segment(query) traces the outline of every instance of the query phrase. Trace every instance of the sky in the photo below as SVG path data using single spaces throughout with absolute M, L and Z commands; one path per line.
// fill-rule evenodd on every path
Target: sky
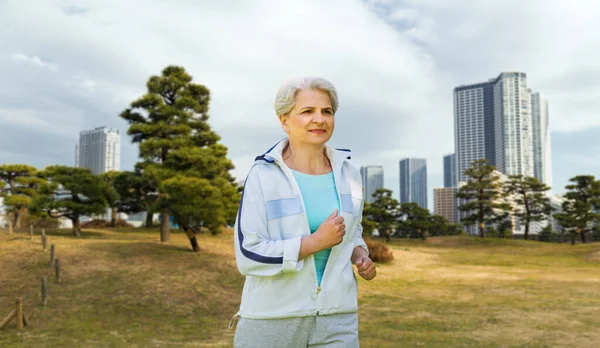
M 498 1 L 455 0 L 368 0 L 294 1 L 190 0 L 170 1 L 68 0 L 0 0 L 0 163 L 26 163 L 41 168 L 53 164 L 74 165 L 74 150 L 80 131 L 105 126 L 121 130 L 121 170 L 131 170 L 138 159 L 137 147 L 126 134 L 128 126 L 118 115 L 145 92 L 145 82 L 168 65 L 180 65 L 211 91 L 210 124 L 221 136 L 236 167 L 232 174 L 243 179 L 255 158 L 284 136 L 272 105 L 279 85 L 292 78 L 315 75 L 330 80 L 337 88 L 341 105 L 336 115 L 336 129 L 329 145 L 352 149 L 352 161 L 357 165 L 384 165 L 385 185 L 398 197 L 399 159 L 406 157 L 427 158 L 430 208 L 433 188 L 443 186 L 443 155 L 454 152 L 453 87 L 485 81 L 506 71 L 526 72 L 529 87 L 549 101 L 554 193 L 562 192 L 570 177 L 579 174 L 600 175 L 600 5 L 597 1 L 506 0 Z

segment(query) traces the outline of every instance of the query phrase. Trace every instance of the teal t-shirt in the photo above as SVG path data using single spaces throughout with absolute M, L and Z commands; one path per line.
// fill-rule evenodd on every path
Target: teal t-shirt
M 340 209 L 340 204 L 333 175 L 333 172 L 321 175 L 314 175 L 306 174 L 292 170 L 294 176 L 299 187 L 304 203 L 311 234 L 315 232 L 318 228 L 335 209 L 338 209 L 338 216 Z M 317 277 L 319 286 L 331 251 L 331 249 L 325 249 L 314 254 Z

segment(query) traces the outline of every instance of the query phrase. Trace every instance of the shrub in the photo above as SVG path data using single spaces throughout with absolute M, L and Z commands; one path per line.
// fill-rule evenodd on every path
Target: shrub
M 386 263 L 391 262 L 394 258 L 392 250 L 387 246 L 383 244 L 374 241 L 370 239 L 366 239 L 365 241 L 369 250 L 369 257 L 375 262 L 382 263 Z
M 95 219 L 81 223 L 81 228 L 111 228 L 110 223 L 110 221 L 108 221 L 101 219 Z M 126 227 L 130 228 L 134 226 L 130 224 L 126 221 L 121 219 L 117 219 L 116 222 L 115 227 L 117 227 L 121 228 Z

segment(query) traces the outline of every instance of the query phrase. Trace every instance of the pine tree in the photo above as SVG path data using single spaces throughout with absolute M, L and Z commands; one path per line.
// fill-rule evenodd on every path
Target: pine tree
M 36 168 L 25 164 L 5 164 L 0 166 L 0 195 L 4 200 L 4 204 L 7 208 L 7 210 L 12 216 L 12 221 L 8 222 L 12 228 L 19 228 L 20 224 L 20 216 L 24 209 L 28 208 L 32 200 L 38 193 L 37 188 L 45 182 L 43 179 L 38 177 Z
M 600 214 L 596 212 L 600 206 L 600 181 L 597 181 L 594 176 L 588 175 L 581 175 L 569 179 L 573 184 L 565 186 L 568 191 L 565 195 L 565 200 L 562 205 L 562 212 L 554 215 L 564 229 L 571 233 L 571 243 L 575 245 L 576 235 L 580 236 L 582 243 L 586 243 L 586 234 L 592 230 L 594 221 L 600 220 Z
M 457 197 L 467 201 L 458 208 L 460 210 L 470 214 L 460 220 L 467 226 L 477 224 L 479 229 L 481 238 L 485 238 L 485 224 L 497 222 L 508 216 L 507 211 L 511 208 L 502 199 L 502 185 L 500 177 L 495 167 L 487 163 L 487 160 L 484 159 L 473 162 L 471 167 L 465 170 L 465 175 L 469 177 L 469 181 L 458 190 Z
M 56 165 L 46 167 L 39 175 L 46 179 L 47 183 L 41 186 L 39 190 L 40 194 L 32 203 L 35 208 L 45 212 L 52 218 L 68 217 L 72 222 L 72 228 L 74 236 L 80 237 L 80 217 L 94 215 L 104 213 L 107 206 L 108 197 L 112 194 L 111 189 L 100 177 L 95 175 L 88 169 Z
M 391 238 L 391 230 L 397 222 L 399 205 L 398 201 L 392 197 L 392 191 L 388 189 L 377 189 L 373 195 L 374 201 L 363 209 L 364 215 L 367 219 L 376 223 L 380 236 L 385 236 L 387 241 L 389 242 Z
M 531 222 L 540 222 L 546 220 L 552 211 L 550 200 L 545 193 L 551 188 L 534 177 L 525 177 L 521 175 L 511 175 L 505 184 L 504 191 L 506 196 L 510 196 L 515 204 L 513 215 L 519 218 L 525 225 L 524 239 L 528 240 Z
M 234 219 L 239 201 L 239 191 L 234 179 L 229 172 L 234 166 L 227 157 L 227 148 L 219 143 L 220 137 L 209 127 L 208 120 L 209 89 L 201 85 L 192 83 L 192 78 L 182 67 L 168 66 L 162 72 L 162 76 L 152 76 L 147 83 L 148 93 L 132 103 L 133 104 L 120 115 L 130 123 L 128 134 L 133 137 L 133 142 L 139 144 L 141 162 L 136 165 L 136 169 L 143 172 L 143 177 L 149 182 L 156 183 L 158 198 L 154 205 L 161 213 L 161 241 L 169 241 L 169 212 L 174 218 L 175 222 L 182 226 L 196 222 L 198 216 L 189 214 L 190 209 L 208 210 L 212 213 L 202 222 L 214 233 L 218 233 L 225 222 L 230 222 Z M 185 187 L 203 194 L 204 200 L 195 199 L 185 207 L 177 196 L 182 194 Z M 197 228 L 188 228 L 190 240 L 194 249 L 194 234 Z M 208 202 L 207 199 L 217 199 L 219 202 Z M 214 189 L 218 194 L 206 194 Z

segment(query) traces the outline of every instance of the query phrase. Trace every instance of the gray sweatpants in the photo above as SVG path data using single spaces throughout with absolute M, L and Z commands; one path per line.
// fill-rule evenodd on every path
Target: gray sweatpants
M 358 332 L 358 318 L 357 313 L 347 313 L 322 316 L 314 316 L 278 319 L 249 319 L 241 318 L 237 324 L 234 340 L 234 348 L 282 348 L 329 347 L 352 348 L 359 347 Z

